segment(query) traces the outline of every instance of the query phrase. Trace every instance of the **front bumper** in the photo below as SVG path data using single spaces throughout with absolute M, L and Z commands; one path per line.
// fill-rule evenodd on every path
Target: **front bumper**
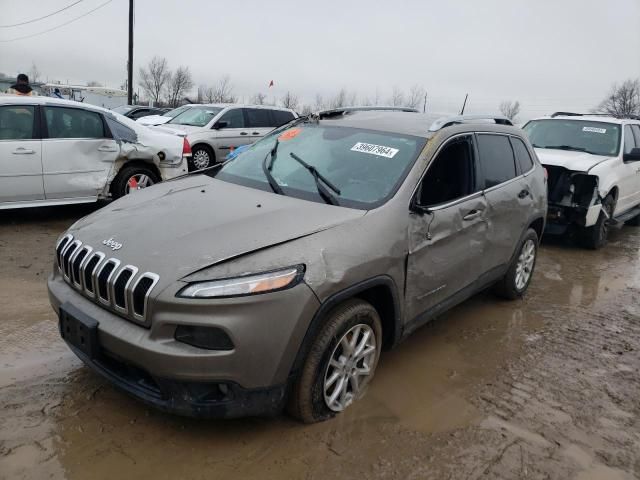
M 545 233 L 552 234 L 563 234 L 571 227 L 589 227 L 595 225 L 598 219 L 601 209 L 601 204 L 596 204 L 589 207 L 571 206 L 557 205 L 549 204 L 548 209 Z
M 145 402 L 163 410 L 183 415 L 227 417 L 274 414 L 281 410 L 292 365 L 305 333 L 319 303 L 308 286 L 302 283 L 288 290 L 249 297 L 193 302 L 193 308 L 188 308 L 178 300 L 173 311 L 166 301 L 157 303 L 164 310 L 154 313 L 150 328 L 139 326 L 102 308 L 66 284 L 59 274 L 53 273 L 48 280 L 50 302 L 58 315 L 61 305 L 71 306 L 77 314 L 97 321 L 98 354 L 91 357 L 69 344 L 74 353 L 89 366 L 119 387 Z M 205 350 L 176 341 L 174 335 L 176 325 L 211 325 L 225 330 L 234 342 L 233 350 L 219 351 Z

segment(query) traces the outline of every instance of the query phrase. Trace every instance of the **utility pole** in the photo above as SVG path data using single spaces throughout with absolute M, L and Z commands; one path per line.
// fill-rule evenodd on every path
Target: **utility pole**
M 132 104 L 133 90 L 133 36 L 134 14 L 134 0 L 129 0 L 129 28 L 128 47 L 127 80 L 127 102 L 130 106 Z
M 427 99 L 428 92 L 425 92 L 424 102 L 423 109 L 423 113 L 427 112 L 426 111 Z
M 468 97 L 468 92 L 465 97 L 465 98 L 460 114 L 461 116 L 462 114 L 463 116 L 466 105 Z

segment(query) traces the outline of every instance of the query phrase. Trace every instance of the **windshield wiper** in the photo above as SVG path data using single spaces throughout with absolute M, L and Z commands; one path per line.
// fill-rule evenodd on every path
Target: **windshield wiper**
M 284 192 L 271 173 L 271 169 L 276 155 L 279 142 L 277 138 L 275 143 L 271 150 L 266 155 L 262 163 L 262 169 L 265 175 L 272 190 L 276 193 L 281 195 L 285 195 Z
M 325 202 L 332 205 L 339 205 L 337 200 L 324 186 L 321 181 L 325 184 L 338 195 L 340 195 L 340 190 L 327 179 L 313 166 L 308 164 L 293 152 L 290 152 L 290 156 L 311 173 L 315 181 L 318 192 Z
M 587 152 L 587 149 L 582 147 L 576 147 L 568 145 L 559 145 L 555 146 L 545 146 L 541 148 L 550 149 L 566 150 L 571 151 L 578 151 L 590 153 L 591 152 Z

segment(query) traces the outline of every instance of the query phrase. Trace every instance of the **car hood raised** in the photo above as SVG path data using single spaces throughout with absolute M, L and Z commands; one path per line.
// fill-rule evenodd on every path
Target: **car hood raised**
M 543 165 L 558 166 L 574 171 L 580 171 L 585 172 L 602 162 L 613 159 L 614 157 L 595 155 L 583 152 L 564 150 L 536 148 L 535 150 L 538 157 Z
M 136 266 L 141 270 L 157 273 L 165 286 L 174 281 L 203 268 L 261 249 L 315 233 L 363 216 L 365 211 L 333 206 L 274 194 L 213 179 L 205 175 L 194 175 L 175 181 L 165 182 L 129 195 L 76 222 L 68 231 L 80 241 L 121 261 Z M 109 238 L 111 247 L 104 245 Z M 256 271 L 260 271 L 260 265 L 256 265 Z M 114 250 L 118 243 L 122 247 Z

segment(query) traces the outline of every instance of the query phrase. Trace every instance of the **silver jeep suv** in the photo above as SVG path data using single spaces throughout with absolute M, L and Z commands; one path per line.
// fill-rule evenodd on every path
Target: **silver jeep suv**
M 124 390 L 161 409 L 187 415 L 228 417 L 275 414 L 287 404 L 290 413 L 307 423 L 332 417 L 360 397 L 373 377 L 382 348 L 390 348 L 422 324 L 492 284 L 501 295 L 513 299 L 522 296 L 530 285 L 546 214 L 545 174 L 523 132 L 503 118 L 454 117 L 437 120 L 419 113 L 343 109 L 297 119 L 266 136 L 232 160 L 178 180 L 166 182 L 117 201 L 77 222 L 57 241 L 57 264 L 48 282 L 51 302 L 59 317 L 61 336 L 83 361 Z

